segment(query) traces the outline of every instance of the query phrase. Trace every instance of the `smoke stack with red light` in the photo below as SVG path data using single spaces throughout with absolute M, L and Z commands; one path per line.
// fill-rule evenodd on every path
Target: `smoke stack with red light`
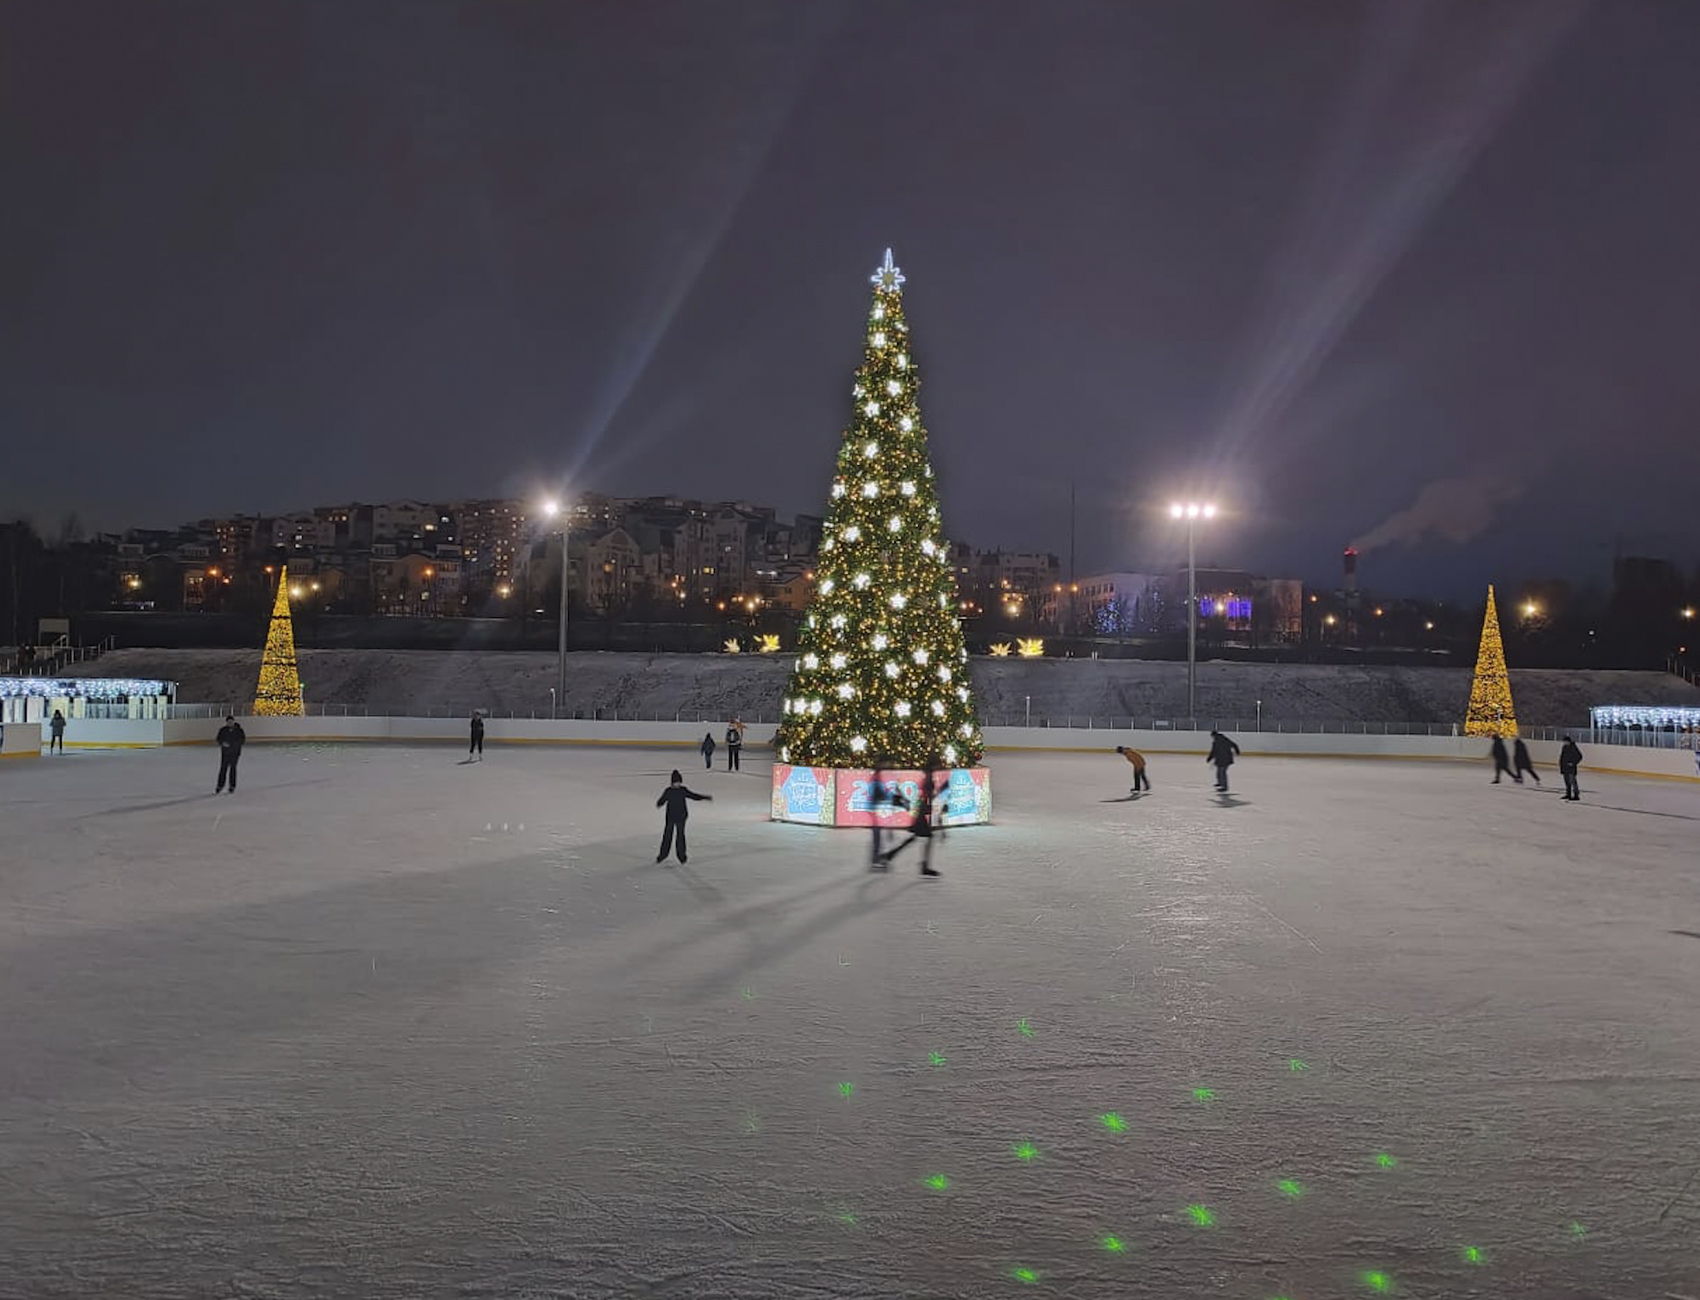
M 1347 547 L 1343 554 L 1343 568 L 1344 590 L 1349 593 L 1355 593 L 1357 589 L 1357 570 L 1358 552 L 1355 548 Z

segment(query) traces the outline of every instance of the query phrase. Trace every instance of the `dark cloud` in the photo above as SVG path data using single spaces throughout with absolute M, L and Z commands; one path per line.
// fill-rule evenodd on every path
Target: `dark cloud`
M 1700 227 L 1700 5 L 1519 0 L 1310 4 L 984 0 L 683 0 L 604 4 L 73 1 L 9 8 L 0 79 L 9 161 L 0 225 L 8 309 L 0 350 L 1 510 L 115 525 L 360 498 L 530 492 L 565 480 L 610 491 L 748 497 L 790 510 L 819 508 L 858 350 L 867 271 L 888 243 L 902 261 L 950 532 L 977 543 L 1065 549 L 1072 479 L 1083 569 L 1156 562 L 1175 541 L 1159 510 L 1174 493 L 1211 492 L 1230 508 L 1205 545 L 1219 561 L 1326 578 L 1341 546 L 1440 483 L 1494 481 L 1521 489 L 1468 539 L 1435 530 L 1378 554 L 1366 577 L 1415 590 L 1475 591 L 1486 577 L 1596 571 L 1610 544 L 1693 555 L 1691 484 L 1700 476 L 1700 269 L 1692 233 Z

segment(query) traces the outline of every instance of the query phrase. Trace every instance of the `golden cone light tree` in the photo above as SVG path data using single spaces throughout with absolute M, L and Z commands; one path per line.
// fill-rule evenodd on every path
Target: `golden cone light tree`
M 280 573 L 274 606 L 268 630 L 252 712 L 254 716 L 300 716 L 305 714 L 292 628 L 287 571 L 285 566 Z
M 863 361 L 852 384 L 852 417 L 839 451 L 816 572 L 816 593 L 803 622 L 797 663 L 785 697 L 776 745 L 781 763 L 844 768 L 975 765 L 983 752 L 983 740 L 976 720 L 954 580 L 917 398 L 918 382 L 902 300 L 904 277 L 887 249 L 883 265 L 875 271 Z
M 1516 737 L 1518 729 L 1503 648 L 1493 586 L 1489 584 L 1485 615 L 1464 729 L 1466 735 Z

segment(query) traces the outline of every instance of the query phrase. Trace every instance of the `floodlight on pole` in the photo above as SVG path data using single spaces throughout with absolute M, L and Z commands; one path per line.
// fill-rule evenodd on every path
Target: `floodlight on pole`
M 1197 603 L 1195 530 L 1198 519 L 1211 520 L 1217 515 L 1217 506 L 1213 503 L 1171 503 L 1170 514 L 1173 519 L 1186 519 L 1188 543 L 1188 576 L 1189 582 L 1187 612 L 1188 683 L 1188 721 L 1196 718 L 1196 659 Z
M 558 682 L 552 697 L 551 716 L 555 716 L 559 706 L 565 703 L 567 679 L 566 661 L 568 640 L 569 553 L 566 524 L 562 521 L 561 526 L 554 531 L 560 542 L 560 594 L 558 618 Z M 555 519 L 561 515 L 562 507 L 559 499 L 549 498 L 541 502 L 541 511 L 546 518 Z

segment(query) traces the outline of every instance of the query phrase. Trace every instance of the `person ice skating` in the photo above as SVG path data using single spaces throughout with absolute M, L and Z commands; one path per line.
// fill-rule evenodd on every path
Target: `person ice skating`
M 1566 736 L 1558 760 L 1559 770 L 1565 786 L 1564 801 L 1580 801 L 1578 774 L 1583 755 L 1572 736 Z
M 885 776 L 888 760 L 882 758 L 871 775 L 868 801 L 870 811 L 873 815 L 871 826 L 872 837 L 871 844 L 870 869 L 876 870 L 883 869 L 883 824 L 881 813 L 888 808 L 908 809 L 908 800 L 897 789 L 889 789 Z
M 712 801 L 712 796 L 695 793 L 687 788 L 679 771 L 673 770 L 670 776 L 670 783 L 657 800 L 656 807 L 665 807 L 665 827 L 657 862 L 665 862 L 676 841 L 678 862 L 682 865 L 687 862 L 685 827 L 688 816 L 687 801 Z
M 55 708 L 50 723 L 50 736 L 49 753 L 56 751 L 63 755 L 64 749 L 64 736 L 66 725 L 66 720 L 61 710 Z
M 717 746 L 714 738 L 711 732 L 706 733 L 698 749 L 705 759 L 705 770 L 712 770 L 714 752 Z
M 1513 761 L 1514 771 L 1519 780 L 1524 772 L 1534 779 L 1537 785 L 1541 783 L 1541 779 L 1535 769 L 1526 743 L 1520 738 L 1516 738 L 1513 745 Z
M 933 824 L 936 798 L 934 787 L 939 766 L 930 762 L 924 773 L 913 818 L 910 824 L 908 838 L 876 859 L 876 869 L 886 869 L 899 853 L 918 840 L 925 841 L 920 872 L 924 877 L 936 877 L 942 874 L 931 866 L 931 857 L 935 836 Z
M 725 735 L 728 758 L 728 771 L 740 771 L 740 756 L 745 726 L 738 717 L 734 717 L 728 726 Z
M 224 726 L 218 732 L 216 738 L 220 751 L 220 765 L 215 793 L 223 792 L 227 783 L 230 793 L 235 794 L 237 783 L 237 769 L 245 739 L 245 731 L 232 715 L 227 715 Z
M 1137 793 L 1151 789 L 1147 774 L 1147 763 L 1145 757 L 1140 752 L 1124 746 L 1116 746 L 1116 752 L 1124 757 L 1134 770 L 1134 783 L 1129 793 Z
M 469 760 L 482 761 L 485 730 L 485 724 L 479 710 L 474 710 L 471 716 L 470 731 Z
M 1504 741 L 1499 735 L 1493 735 L 1490 754 L 1494 767 L 1493 783 L 1499 784 L 1502 775 L 1510 775 L 1517 784 L 1522 784 L 1522 777 L 1513 771 Z
M 1229 791 L 1228 769 L 1242 751 L 1236 742 L 1218 731 L 1211 731 L 1211 745 L 1206 761 L 1216 767 L 1216 789 L 1223 794 Z

